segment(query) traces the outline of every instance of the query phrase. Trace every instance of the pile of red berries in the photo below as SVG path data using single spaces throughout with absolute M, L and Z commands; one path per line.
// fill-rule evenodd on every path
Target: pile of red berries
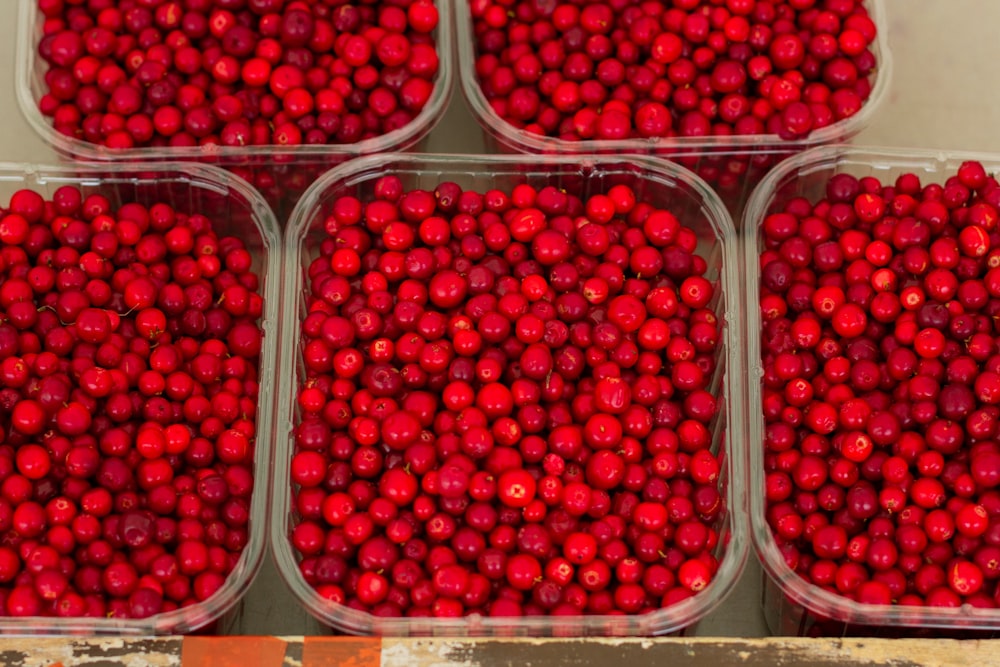
M 904 173 L 892 185 L 839 173 L 828 180 L 825 198 L 814 204 L 797 197 L 763 220 L 760 262 L 762 337 L 766 518 L 787 564 L 813 584 L 856 602 L 941 607 L 1000 607 L 1000 351 L 997 320 L 1000 310 L 1000 184 L 978 163 L 966 162 L 942 184 L 922 184 L 916 174 Z
M 484 95 L 499 116 L 519 129 L 567 140 L 615 140 L 658 137 L 685 137 L 774 134 L 792 140 L 856 114 L 870 95 L 877 63 L 873 48 L 877 29 L 861 0 L 676 0 L 664 2 L 641 0 L 570 0 L 562 3 L 533 0 L 461 0 L 470 3 L 477 57 L 474 67 Z
M 720 489 L 722 454 L 713 454 L 713 428 L 722 405 L 709 389 L 719 370 L 723 328 L 714 310 L 719 298 L 704 259 L 696 253 L 697 235 L 668 211 L 637 199 L 635 190 L 623 184 L 584 198 L 556 187 L 526 185 L 479 193 L 445 181 L 432 190 L 406 190 L 396 175 L 378 179 L 370 201 L 344 195 L 333 201 L 323 222 L 326 234 L 307 270 L 306 317 L 301 323 L 299 388 L 291 476 L 297 522 L 290 535 L 305 581 L 327 599 L 380 616 L 643 614 L 671 605 L 707 587 L 718 569 L 719 525 L 726 512 Z
M 168 205 L 112 204 L 108 198 L 65 185 L 48 201 L 32 190 L 19 190 L 0 213 L 0 615 L 113 618 L 140 618 L 205 601 L 223 585 L 247 544 L 255 446 L 262 303 L 250 253 L 238 238 L 217 236 L 205 215 L 183 213 Z
M 144 147 L 185 147 L 212 144 L 228 146 L 352 143 L 382 135 L 410 123 L 432 96 L 440 62 L 432 34 L 438 26 L 438 12 L 432 0 L 400 0 L 351 4 L 300 0 L 87 0 L 36 0 L 43 19 L 39 54 L 49 66 L 44 78 L 46 91 L 39 101 L 41 111 L 64 135 L 115 148 Z

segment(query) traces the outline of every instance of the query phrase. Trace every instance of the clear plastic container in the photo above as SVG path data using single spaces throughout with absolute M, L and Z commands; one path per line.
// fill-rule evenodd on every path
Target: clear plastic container
M 239 235 L 253 257 L 253 269 L 261 278 L 260 292 L 264 298 L 264 314 L 260 322 L 264 335 L 259 374 L 263 378 L 275 378 L 278 347 L 278 318 L 280 290 L 280 236 L 276 222 L 265 200 L 245 182 L 220 169 L 203 165 L 168 163 L 124 165 L 75 165 L 47 166 L 4 163 L 0 165 L 0 202 L 5 205 L 15 191 L 28 187 L 49 199 L 60 186 L 76 186 L 85 194 L 99 193 L 107 197 L 115 207 L 128 202 L 167 203 L 181 211 L 198 212 L 210 217 L 220 235 Z M 255 488 L 252 494 L 248 544 L 223 586 L 209 599 L 194 605 L 142 619 L 86 618 L 22 618 L 0 617 L 0 635 L 16 634 L 143 635 L 225 631 L 239 612 L 237 607 L 261 565 L 265 549 L 270 505 L 269 490 L 273 419 L 276 387 L 264 381 L 260 388 L 254 467 Z
M 412 635 L 507 635 L 511 636 L 658 635 L 683 632 L 716 607 L 734 586 L 744 566 L 747 549 L 744 490 L 745 482 L 744 448 L 737 435 L 742 425 L 742 375 L 736 335 L 742 315 L 741 299 L 732 297 L 737 283 L 735 233 L 727 213 L 712 191 L 698 178 L 674 164 L 638 157 L 624 161 L 612 158 L 497 157 L 481 156 L 418 156 L 388 155 L 362 158 L 335 169 L 319 179 L 302 198 L 287 227 L 282 348 L 281 401 L 276 433 L 275 512 L 272 522 L 272 546 L 279 570 L 294 594 L 316 618 L 338 630 L 356 634 Z M 444 619 L 379 618 L 323 599 L 302 578 L 288 535 L 296 522 L 288 469 L 294 447 L 292 431 L 298 419 L 296 396 L 302 369 L 299 327 L 305 310 L 305 274 L 324 234 L 323 222 L 337 196 L 350 195 L 370 200 L 376 179 L 388 174 L 400 176 L 406 189 L 432 189 L 446 180 L 480 192 L 495 188 L 509 191 L 515 184 L 553 185 L 584 196 L 601 192 L 618 182 L 632 184 L 641 200 L 667 208 L 698 233 L 700 249 L 708 264 L 708 279 L 721 282 L 718 300 L 712 306 L 725 323 L 725 337 L 711 391 L 726 399 L 713 430 L 713 451 L 723 452 L 725 463 L 719 486 L 728 507 L 717 527 L 720 539 L 716 555 L 722 562 L 714 580 L 705 590 L 678 604 L 647 615 L 620 616 L 493 618 L 478 616 Z
M 784 162 L 768 174 L 749 199 L 744 219 L 747 278 L 746 282 L 748 398 L 749 495 L 753 543 L 765 573 L 762 603 L 768 626 L 775 635 L 826 636 L 991 636 L 1000 634 L 1000 609 L 979 609 L 966 606 L 954 609 L 862 604 L 828 592 L 800 577 L 785 563 L 766 520 L 763 449 L 764 420 L 760 379 L 764 372 L 760 353 L 759 272 L 760 228 L 766 216 L 794 197 L 805 197 L 814 202 L 824 197 L 827 181 L 836 174 L 847 173 L 857 177 L 872 176 L 890 185 L 901 173 L 916 173 L 923 183 L 943 183 L 965 160 L 979 160 L 990 174 L 1000 173 L 1000 158 L 994 156 L 908 149 L 890 149 L 843 146 L 813 148 Z
M 297 199 L 316 177 L 337 164 L 357 156 L 395 151 L 419 150 L 433 127 L 442 117 L 452 94 L 453 56 L 451 21 L 452 0 L 438 0 L 439 22 L 435 35 L 440 63 L 433 93 L 422 111 L 406 126 L 380 136 L 351 144 L 303 145 L 287 148 L 271 145 L 238 147 L 216 146 L 155 148 L 149 147 L 116 150 L 59 133 L 37 107 L 46 89 L 44 77 L 48 65 L 37 55 L 43 20 L 36 0 L 18 0 L 18 40 L 16 46 L 16 93 L 22 112 L 33 129 L 62 157 L 87 161 L 202 161 L 229 169 L 261 191 L 283 222 Z
M 475 71 L 476 45 L 468 0 L 455 0 L 456 46 L 461 86 L 468 106 L 482 128 L 487 145 L 494 151 L 548 154 L 643 154 L 667 157 L 694 171 L 715 189 L 735 216 L 740 212 L 754 185 L 780 160 L 811 147 L 847 141 L 867 126 L 887 94 L 892 73 L 892 59 L 888 43 L 888 28 L 884 0 L 865 0 L 878 31 L 873 50 L 878 63 L 870 96 L 857 114 L 832 124 L 798 140 L 783 140 L 776 135 L 751 135 L 572 141 L 539 135 L 517 128 L 499 116 L 493 109 L 482 90 Z

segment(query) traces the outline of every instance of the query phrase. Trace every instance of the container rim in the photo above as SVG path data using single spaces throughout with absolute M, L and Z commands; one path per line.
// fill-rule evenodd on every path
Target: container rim
M 32 91 L 33 75 L 37 66 L 43 66 L 37 52 L 37 0 L 18 0 L 18 32 L 15 45 L 15 92 L 22 114 L 34 131 L 61 155 L 90 162 L 187 160 L 216 161 L 223 165 L 251 163 L 255 160 L 276 162 L 293 158 L 322 158 L 351 157 L 410 148 L 426 136 L 442 117 L 452 94 L 454 71 L 454 51 L 451 24 L 452 0 L 434 0 L 440 15 L 435 37 L 439 60 L 439 67 L 432 95 L 422 110 L 405 126 L 376 137 L 349 144 L 300 145 L 286 148 L 271 144 L 238 147 L 214 145 L 186 147 L 139 147 L 117 150 L 65 135 L 57 131 L 40 112 L 37 99 Z
M 535 134 L 515 127 L 502 118 L 491 106 L 482 90 L 475 72 L 475 43 L 468 0 L 455 0 L 456 45 L 461 87 L 469 108 L 484 130 L 494 136 L 503 144 L 521 152 L 542 153 L 599 153 L 603 152 L 666 153 L 694 153 L 710 152 L 714 154 L 777 153 L 802 150 L 810 147 L 843 141 L 857 134 L 869 124 L 874 113 L 887 96 L 893 72 L 893 59 L 888 40 L 888 22 L 884 0 L 863 0 L 870 8 L 870 15 L 877 27 L 874 49 L 877 61 L 872 91 L 858 113 L 815 131 L 801 139 L 785 140 L 774 134 L 608 140 L 591 140 L 571 141 Z
M 32 184 L 61 184 L 88 187 L 129 183 L 136 185 L 166 183 L 179 183 L 240 199 L 247 207 L 256 230 L 260 236 L 265 260 L 260 272 L 265 279 L 264 311 L 260 321 L 265 336 L 260 359 L 261 377 L 277 371 L 277 332 L 281 275 L 277 272 L 281 249 L 281 241 L 273 214 L 261 195 L 241 178 L 212 165 L 169 162 L 116 164 L 104 163 L 52 164 L 0 162 L 0 182 Z M 250 502 L 251 522 L 248 542 L 223 586 L 206 600 L 190 606 L 141 619 L 50 618 L 46 617 L 0 618 L 0 636 L 35 635 L 67 635 L 88 634 L 106 636 L 162 635 L 193 631 L 217 619 L 236 605 L 249 588 L 263 561 L 270 517 L 271 465 L 273 445 L 274 393 L 261 383 L 253 471 L 255 485 Z
M 523 174 L 526 156 L 446 155 L 414 155 L 390 154 L 357 159 L 328 171 L 308 189 L 295 208 L 285 231 L 286 275 L 282 320 L 286 328 L 282 340 L 282 383 L 275 451 L 275 515 L 271 523 L 272 555 L 288 587 L 309 612 L 326 624 L 354 634 L 411 635 L 415 634 L 498 635 L 566 635 L 621 634 L 640 626 L 647 635 L 659 635 L 678 631 L 702 619 L 731 592 L 744 568 L 748 555 L 745 488 L 746 484 L 745 450 L 737 440 L 742 418 L 742 384 L 739 380 L 743 356 L 733 344 L 742 322 L 741 302 L 732 290 L 737 284 L 736 231 L 723 204 L 702 179 L 676 164 L 650 158 L 599 156 L 531 156 L 531 174 L 557 168 L 575 169 L 580 174 L 600 175 L 602 168 L 629 166 L 648 178 L 666 179 L 668 183 L 689 186 L 721 245 L 723 265 L 720 275 L 727 324 L 724 334 L 729 396 L 726 405 L 729 415 L 723 441 L 728 477 L 726 496 L 730 537 L 714 581 L 704 591 L 675 605 L 644 616 L 607 616 L 490 618 L 476 615 L 450 619 L 383 619 L 329 602 L 303 581 L 289 540 L 291 487 L 289 473 L 292 445 L 288 434 L 293 423 L 297 337 L 299 297 L 302 287 L 301 255 L 304 238 L 327 190 L 340 184 L 351 185 L 368 178 L 395 172 L 411 173 L 430 170 L 444 178 L 457 175 Z
M 982 162 L 990 174 L 1000 175 L 1000 156 L 988 153 L 851 145 L 831 145 L 810 149 L 782 162 L 763 178 L 750 197 L 743 215 L 743 223 L 746 234 L 744 262 L 748 270 L 745 283 L 748 397 L 746 416 L 748 428 L 750 521 L 753 545 L 766 574 L 793 603 L 815 614 L 847 624 L 909 628 L 932 627 L 954 630 L 1000 629 L 1000 609 L 982 609 L 966 605 L 956 608 L 937 608 L 859 603 L 829 592 L 805 580 L 786 564 L 766 520 L 767 504 L 764 497 L 763 432 L 763 414 L 759 407 L 762 397 L 760 382 L 763 372 L 759 351 L 761 320 L 758 306 L 760 282 L 758 258 L 760 250 L 759 228 L 768 213 L 778 188 L 802 175 L 853 165 L 878 170 L 902 169 L 940 176 L 969 160 Z

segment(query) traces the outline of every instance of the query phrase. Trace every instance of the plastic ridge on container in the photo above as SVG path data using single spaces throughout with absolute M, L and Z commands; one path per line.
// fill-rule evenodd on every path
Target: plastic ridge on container
M 858 177 L 873 176 L 885 184 L 892 183 L 900 174 L 912 172 L 921 177 L 922 183 L 943 182 L 966 160 L 981 161 L 989 174 L 1000 174 L 1000 157 L 987 154 L 837 145 L 813 148 L 781 163 L 765 177 L 750 197 L 744 214 L 746 279 L 747 329 L 746 333 L 748 400 L 746 411 L 749 455 L 749 495 L 752 539 L 764 572 L 763 610 L 772 633 L 782 635 L 925 635 L 932 636 L 951 635 L 990 636 L 1000 631 L 1000 609 L 974 608 L 968 605 L 956 608 L 863 604 L 827 591 L 801 577 L 785 563 L 766 519 L 766 501 L 764 491 L 764 422 L 760 381 L 764 372 L 760 351 L 761 319 L 759 309 L 760 269 L 760 229 L 765 217 L 793 197 L 804 197 L 814 202 L 824 197 L 826 182 L 836 174 L 847 173 Z
M 480 126 L 488 145 L 503 152 L 553 154 L 642 154 L 669 157 L 696 172 L 718 191 L 734 214 L 740 211 L 752 187 L 774 164 L 788 156 L 814 146 L 845 142 L 869 125 L 877 109 L 887 97 L 894 63 L 888 41 L 888 24 L 884 0 L 864 0 L 878 29 L 873 49 L 878 63 L 870 96 L 857 114 L 815 131 L 800 139 L 784 140 L 773 134 L 691 137 L 645 138 L 570 141 L 532 133 L 516 127 L 504 119 L 493 109 L 482 90 L 476 72 L 476 42 L 468 0 L 455 0 L 456 45 L 460 84 L 468 107 Z
M 285 231 L 286 275 L 283 294 L 280 406 L 276 429 L 274 515 L 271 527 L 272 547 L 279 571 L 297 599 L 320 621 L 338 630 L 354 634 L 531 636 L 658 635 L 683 632 L 716 607 L 733 588 L 744 566 L 747 548 L 745 517 L 745 452 L 740 435 L 743 423 L 742 353 L 737 337 L 743 318 L 741 299 L 734 290 L 738 284 L 736 235 L 724 206 L 702 180 L 676 164 L 646 158 L 485 156 L 396 155 L 363 157 L 332 170 L 316 181 L 300 200 Z M 699 252 L 709 263 L 708 279 L 722 283 L 715 309 L 726 321 L 718 369 L 710 387 L 726 399 L 713 432 L 714 448 L 724 450 L 725 466 L 719 481 L 728 507 L 718 526 L 720 567 L 713 582 L 703 591 L 675 605 L 646 615 L 557 617 L 540 616 L 511 618 L 472 616 L 457 618 L 380 618 L 324 599 L 302 578 L 289 536 L 295 521 L 289 466 L 294 447 L 292 431 L 297 420 L 296 396 L 302 364 L 299 328 L 304 311 L 304 275 L 323 235 L 323 220 L 335 198 L 346 194 L 369 199 L 375 180 L 389 174 L 400 176 L 406 189 L 432 189 L 441 182 L 454 181 L 465 189 L 509 189 L 516 184 L 557 185 L 586 196 L 623 179 L 634 184 L 640 198 L 669 209 L 699 235 Z
M 248 542 L 234 568 L 221 588 L 208 599 L 190 606 L 141 619 L 92 618 L 0 617 L 0 635 L 157 635 L 189 633 L 201 629 L 232 611 L 250 586 L 262 562 L 268 535 L 273 424 L 277 388 L 266 380 L 277 376 L 281 243 L 278 226 L 266 201 L 246 182 L 215 166 L 161 162 L 157 163 L 70 165 L 52 166 L 0 163 L 0 201 L 7 202 L 14 192 L 27 187 L 49 198 L 60 186 L 76 186 L 86 194 L 99 193 L 109 198 L 114 206 L 136 201 L 148 204 L 165 202 L 182 211 L 199 212 L 210 217 L 220 235 L 238 234 L 252 255 L 254 271 L 260 276 L 264 310 L 260 323 L 263 335 L 260 363 L 260 384 L 253 469 L 255 484 L 251 500 Z
M 672 153 L 685 154 L 718 153 L 722 154 L 763 153 L 798 151 L 814 146 L 842 142 L 854 136 L 870 123 L 876 109 L 887 95 L 893 66 L 888 40 L 885 0 L 864 0 L 878 29 L 873 49 L 878 63 L 871 94 L 857 114 L 815 131 L 800 139 L 784 140 L 773 134 L 693 137 L 645 138 L 571 141 L 536 134 L 515 127 L 499 116 L 489 103 L 481 88 L 475 70 L 476 46 L 468 0 L 455 0 L 456 46 L 461 87 L 470 109 L 485 132 L 504 146 L 517 152 L 598 154 L 607 153 L 667 154 Z
M 41 37 L 41 17 L 36 0 L 18 0 L 18 34 L 15 63 L 15 93 L 24 117 L 37 134 L 63 158 L 95 162 L 116 161 L 202 161 L 235 170 L 243 169 L 239 174 L 260 190 L 277 209 L 290 209 L 298 195 L 316 175 L 343 161 L 363 155 L 419 149 L 431 130 L 442 117 L 451 98 L 454 69 L 452 18 L 452 0 L 434 0 L 440 15 L 435 37 L 439 60 L 439 68 L 432 95 L 420 113 L 407 125 L 380 136 L 349 144 L 303 145 L 284 147 L 269 144 L 249 146 L 139 147 L 117 150 L 65 135 L 57 131 L 50 120 L 42 115 L 37 104 L 46 89 L 44 78 L 48 66 L 38 54 L 38 44 Z M 271 179 L 284 181 L 268 188 Z M 267 183 L 258 180 L 258 175 L 269 178 Z

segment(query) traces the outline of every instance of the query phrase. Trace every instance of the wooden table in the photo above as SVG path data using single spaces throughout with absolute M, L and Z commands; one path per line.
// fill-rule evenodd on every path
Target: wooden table
M 394 638 L 269 637 L 172 637 L 156 639 L 10 639 L 0 642 L 0 662 L 8 667 L 108 667 L 116 665 L 202 667 L 322 667 L 535 667 L 541 665 L 628 665 L 632 667 L 722 667 L 732 665 L 744 667 L 839 667 L 856 663 L 892 667 L 925 666 L 954 667 L 1000 665 L 1000 640 L 918 640 L 785 638 L 745 639 L 726 638 L 648 639 L 398 639 Z

